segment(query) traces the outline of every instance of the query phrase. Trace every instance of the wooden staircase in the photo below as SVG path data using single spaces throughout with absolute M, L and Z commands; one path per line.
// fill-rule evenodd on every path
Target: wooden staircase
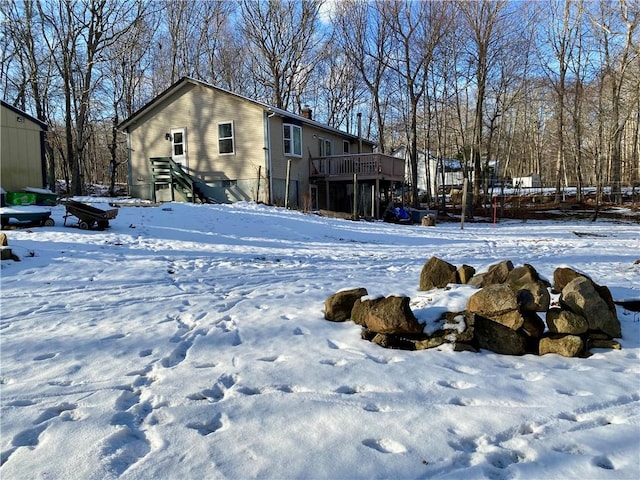
M 179 190 L 187 200 L 194 203 L 198 201 L 202 203 L 220 203 L 205 193 L 207 188 L 205 183 L 195 178 L 183 169 L 181 165 L 177 163 L 170 157 L 152 157 L 150 160 L 154 186 L 153 191 L 153 201 L 156 202 L 156 195 L 157 187 L 165 185 L 170 187 L 171 193 L 171 200 L 174 201 L 174 189 Z

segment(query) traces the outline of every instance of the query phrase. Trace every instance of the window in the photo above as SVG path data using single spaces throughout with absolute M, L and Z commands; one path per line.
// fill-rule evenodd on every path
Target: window
M 219 154 L 234 154 L 234 135 L 233 122 L 224 122 L 218 124 L 218 132 Z
M 319 144 L 319 152 L 321 157 L 330 156 L 332 155 L 332 144 L 331 140 L 323 138 L 318 138 Z
M 345 154 L 349 154 L 350 152 L 350 142 L 346 140 L 344 140 L 343 143 L 343 153 Z
M 181 132 L 176 132 L 173 136 L 173 155 L 178 157 L 184 155 L 184 142 L 183 133 Z
M 170 130 L 171 146 L 171 154 L 172 158 L 175 162 L 180 164 L 184 166 L 184 167 L 188 167 L 187 155 L 186 128 L 173 128 Z
M 283 124 L 284 155 L 295 156 L 302 156 L 302 138 L 301 127 L 296 125 L 288 124 Z

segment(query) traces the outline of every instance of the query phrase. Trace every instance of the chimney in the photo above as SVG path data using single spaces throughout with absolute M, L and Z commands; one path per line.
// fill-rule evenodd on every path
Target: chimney
M 304 106 L 301 110 L 301 116 L 307 119 L 312 120 L 312 109 L 308 106 L 310 105 L 304 105 Z

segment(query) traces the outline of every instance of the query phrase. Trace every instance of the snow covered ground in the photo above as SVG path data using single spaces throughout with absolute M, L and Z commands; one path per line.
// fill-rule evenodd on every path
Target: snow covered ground
M 1 478 L 6 479 L 215 479 L 525 478 L 635 479 L 640 477 L 640 324 L 631 313 L 618 306 L 623 333 L 622 350 L 596 350 L 585 360 L 552 355 L 512 357 L 489 353 L 453 352 L 449 347 L 417 352 L 388 350 L 360 339 L 360 328 L 352 323 L 334 323 L 323 320 L 324 298 L 346 287 L 366 287 L 371 295 L 402 293 L 429 303 L 434 312 L 463 309 L 471 288 L 417 292 L 421 266 L 433 255 L 457 265 L 470 264 L 480 272 L 499 260 L 510 259 L 517 265 L 529 263 L 550 280 L 557 265 L 573 266 L 610 288 L 615 299 L 640 298 L 640 228 L 637 222 L 506 222 L 498 224 L 440 224 L 431 228 L 338 220 L 252 204 L 194 205 L 173 203 L 158 207 L 123 207 L 107 231 L 86 231 L 62 226 L 64 207 L 52 208 L 57 227 L 5 231 L 21 262 L 3 261 L 1 267 Z

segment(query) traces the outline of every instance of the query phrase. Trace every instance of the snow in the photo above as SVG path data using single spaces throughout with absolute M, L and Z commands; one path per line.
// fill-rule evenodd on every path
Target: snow
M 461 285 L 427 292 L 417 292 L 421 267 L 433 255 L 456 265 L 469 264 L 481 272 L 500 260 L 531 264 L 547 279 L 560 264 L 574 266 L 610 288 L 614 298 L 640 298 L 640 230 L 638 223 L 605 221 L 469 223 L 423 227 L 332 219 L 248 203 L 229 205 L 172 204 L 160 206 L 124 206 L 105 232 L 63 227 L 64 206 L 52 207 L 56 227 L 6 230 L 11 248 L 22 260 L 1 262 L 1 477 L 6 479 L 293 478 L 316 479 L 435 478 L 525 478 L 634 479 L 640 477 L 640 326 L 633 313 L 617 307 L 623 334 L 621 350 L 594 350 L 590 358 L 566 358 L 555 355 L 513 357 L 487 353 L 455 352 L 448 347 L 416 352 L 385 349 L 360 339 L 360 326 L 323 320 L 324 298 L 344 288 L 366 287 L 372 298 L 405 291 L 421 321 L 437 319 L 443 311 L 461 311 L 474 289 Z

